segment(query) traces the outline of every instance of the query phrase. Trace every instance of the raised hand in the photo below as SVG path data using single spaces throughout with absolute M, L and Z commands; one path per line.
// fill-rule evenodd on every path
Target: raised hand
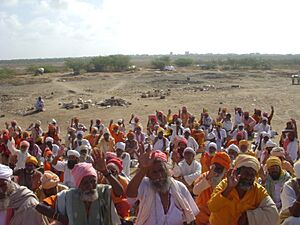
M 94 168 L 99 171 L 102 172 L 107 170 L 106 165 L 105 159 L 105 155 L 104 152 L 100 151 L 94 151 L 92 154 L 94 161 Z
M 212 165 L 208 174 L 206 178 L 208 181 L 212 181 L 210 180 L 214 177 L 217 177 L 218 175 L 219 174 L 214 171 L 215 167 L 215 165 Z
M 232 189 L 236 187 L 239 182 L 240 176 L 239 174 L 238 176 L 237 170 L 234 170 L 232 169 L 228 171 L 227 176 L 227 188 Z
M 93 125 L 93 120 L 92 121 L 91 119 L 90 124 Z
M 150 168 L 148 167 L 152 166 L 154 160 L 154 156 L 151 156 L 151 151 L 147 151 L 144 153 L 139 155 L 138 160 L 139 164 L 141 168 Z

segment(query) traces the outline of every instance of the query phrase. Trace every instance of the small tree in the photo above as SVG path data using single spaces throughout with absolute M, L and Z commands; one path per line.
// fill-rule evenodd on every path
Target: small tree
M 151 63 L 154 69 L 158 69 L 163 70 L 165 66 L 170 65 L 171 61 L 169 56 L 161 56 L 161 57 L 153 59 Z
M 189 58 L 179 58 L 174 61 L 175 65 L 177 65 L 179 67 L 186 67 L 190 66 L 194 63 L 193 59 Z
M 82 71 L 86 71 L 87 70 L 88 64 L 84 59 L 67 59 L 65 62 L 65 64 L 67 67 L 72 69 L 75 75 L 77 75 L 81 73 Z

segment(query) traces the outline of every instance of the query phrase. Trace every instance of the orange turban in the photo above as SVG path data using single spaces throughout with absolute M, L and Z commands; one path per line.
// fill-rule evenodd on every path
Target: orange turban
M 282 168 L 282 164 L 281 160 L 277 157 L 275 156 L 271 156 L 271 158 L 270 156 L 266 162 L 267 169 L 268 169 L 273 166 L 280 166 L 278 167 Z
M 239 147 L 244 146 L 244 145 L 249 146 L 249 144 L 247 140 L 240 140 L 239 143 Z
M 58 176 L 54 173 L 50 171 L 45 171 L 41 179 L 41 184 L 43 189 L 49 189 L 53 188 L 57 186 L 60 180 Z
M 212 163 L 217 163 L 221 165 L 228 170 L 229 169 L 230 169 L 231 160 L 229 156 L 226 152 L 217 152 L 213 158 L 212 157 L 212 162 L 210 163 L 214 164 Z
M 127 136 L 128 139 L 134 137 L 134 133 L 132 131 L 128 133 Z
M 36 157 L 32 156 L 31 156 L 27 157 L 27 158 L 25 163 L 28 164 L 26 163 L 31 163 L 35 165 L 36 167 L 38 164 L 38 159 L 37 161 Z

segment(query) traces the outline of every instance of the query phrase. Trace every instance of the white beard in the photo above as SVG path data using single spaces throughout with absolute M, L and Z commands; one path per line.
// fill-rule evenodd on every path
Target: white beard
M 7 209 L 10 203 L 10 201 L 9 197 L 5 197 L 5 198 L 0 200 L 0 211 L 3 211 Z
M 98 193 L 96 189 L 94 189 L 90 191 L 86 191 L 81 193 L 81 197 L 80 197 L 83 202 L 91 202 L 96 201 L 99 197 Z
M 221 181 L 222 181 L 224 177 L 225 171 L 223 171 L 222 174 L 218 175 L 220 176 L 214 177 L 211 179 L 211 184 L 214 189 Z
M 157 182 L 158 181 L 154 182 L 150 180 L 152 188 L 157 192 L 164 193 L 168 192 L 170 188 L 171 184 L 171 181 L 169 177 L 167 177 L 167 178 Z

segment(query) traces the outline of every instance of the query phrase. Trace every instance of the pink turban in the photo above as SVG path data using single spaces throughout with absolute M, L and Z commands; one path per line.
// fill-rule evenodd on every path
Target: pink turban
M 23 140 L 20 144 L 20 146 L 26 146 L 28 149 L 30 145 L 28 141 Z
M 84 177 L 89 176 L 93 176 L 97 177 L 97 173 L 92 164 L 91 163 L 87 163 L 83 162 L 85 163 L 80 163 L 76 164 L 72 170 L 72 175 L 74 179 L 76 187 L 78 188 L 79 187 L 81 182 Z
M 163 162 L 167 162 L 167 158 L 166 154 L 160 151 L 161 150 L 158 150 L 154 151 L 151 153 L 153 158 L 156 159 L 162 160 Z

